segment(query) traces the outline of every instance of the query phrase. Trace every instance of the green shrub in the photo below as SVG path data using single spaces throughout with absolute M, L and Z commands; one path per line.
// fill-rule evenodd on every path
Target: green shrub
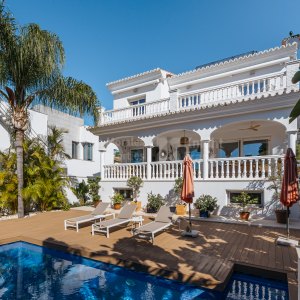
M 198 198 L 197 198 L 194 204 L 194 206 L 197 210 L 198 209 L 203 212 L 206 211 L 211 212 L 215 209 L 217 208 L 217 198 L 213 197 L 209 195 L 202 195 Z
M 151 192 L 152 193 L 148 193 L 147 200 L 148 201 L 147 204 L 146 209 L 147 207 L 147 212 L 153 212 L 153 213 L 158 211 L 160 207 L 164 205 L 164 198 L 159 194 L 156 195 Z
M 123 200 L 124 202 L 124 197 L 123 195 L 119 193 L 116 193 L 111 197 L 113 205 L 118 204 L 122 204 Z
M 238 195 L 239 196 L 233 197 L 233 201 L 236 203 L 240 206 L 241 206 L 243 212 L 244 212 L 248 211 L 247 206 L 251 204 L 256 204 L 258 200 L 257 198 L 252 198 L 248 193 L 243 191 Z
M 90 197 L 94 204 L 99 201 L 100 201 L 99 191 L 100 187 L 101 187 L 99 183 L 101 179 L 98 175 L 97 177 L 89 178 L 87 179 L 88 185 L 88 193 Z
M 83 179 L 82 182 L 81 182 L 74 187 L 71 188 L 72 191 L 78 199 L 81 205 L 85 205 L 88 199 L 88 194 L 89 190 L 88 186 Z

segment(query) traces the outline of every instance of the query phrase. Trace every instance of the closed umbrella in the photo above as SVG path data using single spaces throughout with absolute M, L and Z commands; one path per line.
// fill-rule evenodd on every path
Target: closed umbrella
M 289 210 L 291 206 L 299 200 L 298 182 L 297 165 L 297 161 L 293 152 L 291 148 L 288 148 L 284 159 L 284 171 L 282 183 L 282 187 L 281 191 L 280 200 L 283 205 L 287 207 L 287 230 L 288 240 L 289 238 Z
M 191 203 L 193 202 L 194 192 L 193 168 L 193 163 L 191 158 L 189 154 L 187 154 L 184 159 L 183 164 L 183 183 L 181 195 L 181 199 L 187 203 L 189 204 L 189 229 L 183 234 L 186 235 L 194 237 L 197 236 L 198 232 L 192 230 L 191 215 Z

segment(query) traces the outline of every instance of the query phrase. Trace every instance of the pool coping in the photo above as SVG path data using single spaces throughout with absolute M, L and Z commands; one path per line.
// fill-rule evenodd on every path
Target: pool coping
M 0 245 L 17 242 L 25 242 L 55 250 L 61 251 L 65 253 L 82 256 L 82 257 L 105 263 L 111 264 L 131 270 L 157 276 L 185 284 L 193 285 L 197 287 L 204 288 L 207 290 L 213 290 L 219 292 L 224 292 L 234 272 L 241 272 L 249 275 L 258 276 L 265 276 L 268 278 L 278 280 L 286 280 L 288 284 L 289 300 L 295 299 L 298 292 L 297 283 L 297 276 L 292 272 L 279 272 L 276 270 L 259 268 L 255 265 L 251 265 L 240 262 L 229 261 L 231 264 L 231 269 L 228 273 L 226 280 L 218 285 L 214 288 L 210 288 L 198 282 L 193 282 L 184 279 L 189 276 L 178 271 L 159 268 L 160 275 L 157 275 L 158 269 L 154 267 L 149 270 L 149 267 L 132 261 L 124 260 L 110 256 L 110 260 L 105 261 L 97 257 L 91 256 L 92 252 L 81 248 L 79 253 L 77 247 L 68 247 L 54 242 L 56 241 L 50 241 L 40 240 L 22 235 L 8 238 L 0 239 Z M 178 278 L 182 278 L 182 280 L 172 278 L 175 273 Z

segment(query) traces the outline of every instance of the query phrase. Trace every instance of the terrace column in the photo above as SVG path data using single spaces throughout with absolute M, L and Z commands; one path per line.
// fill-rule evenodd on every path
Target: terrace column
M 294 131 L 287 131 L 288 137 L 288 147 L 292 149 L 295 154 L 296 154 L 296 150 L 297 136 L 297 130 L 292 130 Z
M 104 179 L 105 178 L 104 169 L 105 155 L 106 149 L 101 149 L 99 150 L 100 152 L 100 173 L 101 179 Z
M 146 146 L 147 152 L 147 180 L 150 180 L 151 178 L 151 170 L 152 154 L 152 149 L 153 145 L 148 145 Z
M 204 180 L 208 179 L 208 167 L 209 151 L 209 144 L 210 140 L 204 140 L 202 141 L 203 155 L 203 178 Z

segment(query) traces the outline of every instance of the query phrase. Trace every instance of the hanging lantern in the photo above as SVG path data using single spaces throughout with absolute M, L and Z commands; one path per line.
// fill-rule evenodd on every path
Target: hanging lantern
M 181 145 L 185 145 L 189 144 L 189 138 L 185 136 L 185 129 L 184 131 L 184 136 L 180 138 L 180 143 Z

